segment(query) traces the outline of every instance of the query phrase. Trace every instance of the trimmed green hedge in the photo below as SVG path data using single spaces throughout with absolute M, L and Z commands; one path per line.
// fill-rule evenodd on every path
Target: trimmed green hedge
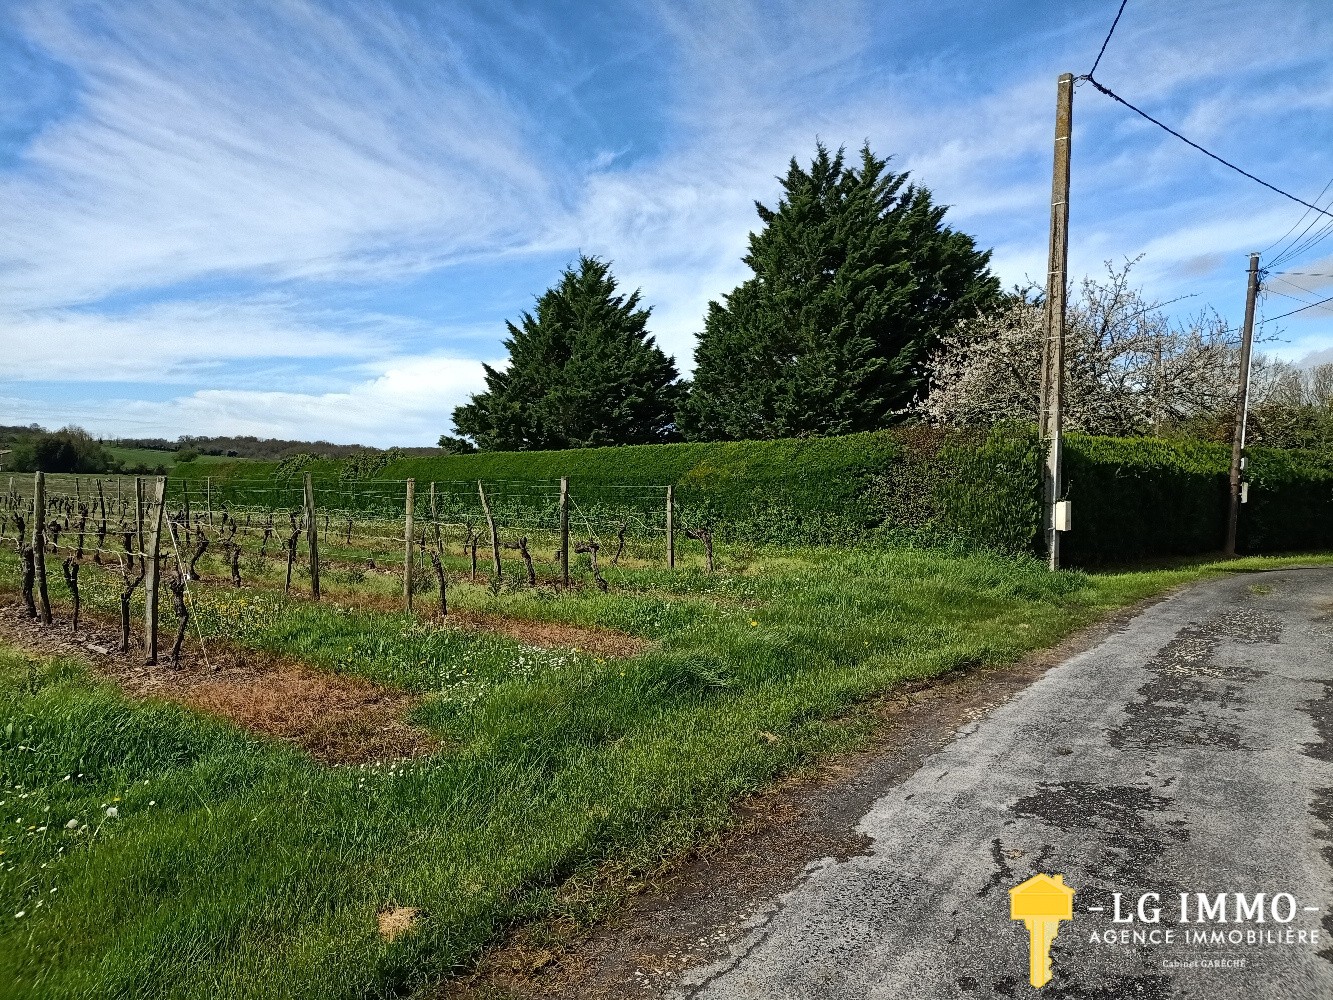
M 1248 502 L 1243 509 L 1241 542 L 1247 551 L 1264 552 L 1322 548 L 1333 548 L 1333 451 L 1256 448 L 1249 450 L 1247 476 L 1251 483 Z
M 490 453 L 420 458 L 385 457 L 367 464 L 327 461 L 177 466 L 172 480 L 197 483 L 207 474 L 221 494 L 241 495 L 256 478 L 294 485 L 304 470 L 324 489 L 351 487 L 354 482 L 416 479 L 419 485 L 452 483 L 462 503 L 475 479 L 502 484 L 546 484 L 528 494 L 517 488 L 503 498 L 515 512 L 527 503 L 534 518 L 550 517 L 554 480 L 568 475 L 576 502 L 608 520 L 637 503 L 640 524 L 654 523 L 663 497 L 651 488 L 674 484 L 682 524 L 712 526 L 720 539 L 733 541 L 832 544 L 881 536 L 1021 553 L 1040 549 L 1042 448 L 1031 429 L 998 429 L 989 433 L 901 428 L 834 438 L 674 444 L 543 452 Z M 1228 447 L 1187 440 L 1121 439 L 1070 435 L 1066 452 L 1066 479 L 1075 529 L 1065 537 L 1064 551 L 1070 563 L 1087 565 L 1220 550 L 1225 535 Z M 1333 455 L 1254 448 L 1250 460 L 1251 498 L 1242 515 L 1242 547 L 1251 552 L 1333 547 Z
M 1231 449 L 1218 444 L 1190 440 L 1124 439 L 1071 435 L 1065 453 L 1064 477 L 1067 495 L 1072 502 L 1073 530 L 1062 539 L 1062 554 L 1073 564 L 1125 562 L 1152 556 L 1182 555 L 1222 550 L 1224 543 L 1228 505 L 1227 476 Z

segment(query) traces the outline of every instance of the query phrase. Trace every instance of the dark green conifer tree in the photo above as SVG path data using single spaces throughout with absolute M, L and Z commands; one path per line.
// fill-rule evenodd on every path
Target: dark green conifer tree
M 921 385 L 923 363 L 937 335 L 996 300 L 1001 289 L 988 268 L 989 252 L 978 251 L 972 238 L 943 225 L 946 207 L 934 205 L 929 190 L 909 183 L 907 173 L 895 173 L 865 145 L 858 164 L 846 166 L 842 149 L 833 155 L 820 143 L 808 171 L 791 161 L 776 210 L 755 203 L 764 227 L 752 235 L 745 262 L 755 273 L 720 302 L 711 302 L 696 350 L 693 385 L 678 420 L 687 437 L 708 440 L 839 434 L 882 427 L 911 402 Z
M 511 360 L 503 370 L 485 366 L 487 389 L 453 412 L 454 427 L 484 450 L 529 450 L 654 443 L 670 440 L 674 433 L 674 414 L 684 394 L 675 365 L 657 346 L 645 328 L 651 310 L 639 308 L 640 294 L 619 295 L 608 263 L 584 255 L 576 267 L 564 271 L 559 282 L 538 298 L 535 313 L 524 313 L 519 324 L 507 323 L 509 336 L 504 342 Z

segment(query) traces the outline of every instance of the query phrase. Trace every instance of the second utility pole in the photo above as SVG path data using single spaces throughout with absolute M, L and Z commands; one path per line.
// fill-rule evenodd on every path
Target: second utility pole
M 1248 275 L 1247 295 L 1239 363 L 1239 378 L 1229 480 L 1230 504 L 1224 553 L 1227 557 L 1236 555 L 1240 506 L 1242 498 L 1242 480 L 1245 462 L 1244 454 L 1254 317 L 1259 286 L 1259 254 L 1251 254 Z
M 1065 72 L 1058 80 L 1048 271 L 1041 394 L 1040 432 L 1047 449 L 1043 478 L 1044 524 L 1049 569 L 1056 570 L 1060 565 L 1060 531 L 1063 527 L 1057 519 L 1057 508 L 1062 494 L 1062 402 L 1065 362 L 1064 357 L 1067 283 L 1068 223 L 1072 121 L 1073 75 Z

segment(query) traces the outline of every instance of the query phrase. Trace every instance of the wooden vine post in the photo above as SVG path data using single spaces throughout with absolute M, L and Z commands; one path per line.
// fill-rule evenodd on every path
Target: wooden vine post
M 311 474 L 307 471 L 304 475 L 304 499 L 311 582 L 311 592 L 313 600 L 319 600 L 320 596 L 318 542 L 318 528 L 315 511 L 314 492 Z
M 666 488 L 666 539 L 668 568 L 675 569 L 675 538 L 674 515 L 674 486 L 669 484 Z
M 559 505 L 560 527 L 560 565 L 562 585 L 567 590 L 570 584 L 569 567 L 569 498 L 568 477 L 562 477 L 560 481 L 560 496 Z
M 100 517 L 96 543 L 97 551 L 94 556 L 94 562 L 101 564 L 101 549 L 103 548 L 108 530 L 107 519 L 106 500 L 102 481 L 99 477 L 97 481 L 98 505 Z
M 46 511 L 44 473 L 39 471 L 34 474 L 34 498 L 32 534 L 32 543 L 35 556 L 35 577 L 37 586 L 41 623 L 47 625 L 52 623 L 44 556 L 46 543 Z
M 481 480 L 478 480 L 478 488 L 481 505 L 488 524 L 490 536 L 493 560 L 493 567 L 497 580 L 503 579 L 498 536 L 496 524 Z
M 149 531 L 145 563 L 145 629 L 146 665 L 155 665 L 158 661 L 158 605 L 160 577 L 160 545 L 166 485 L 166 477 L 158 477 L 153 500 L 148 513 Z
M 405 534 L 404 564 L 403 575 L 405 608 L 410 614 L 413 606 L 413 557 L 414 521 L 414 479 L 407 479 L 406 484 Z
M 205 511 L 206 521 L 209 526 L 213 526 L 213 520 L 211 506 L 211 477 L 206 477 L 205 483 L 206 487 L 205 501 L 206 507 Z
M 135 477 L 136 506 L 136 534 L 138 551 L 141 555 L 144 551 L 144 494 L 143 481 L 141 477 Z

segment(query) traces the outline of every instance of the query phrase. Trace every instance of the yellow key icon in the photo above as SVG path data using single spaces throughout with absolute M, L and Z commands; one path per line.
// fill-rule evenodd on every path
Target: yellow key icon
M 1050 949 L 1058 933 L 1059 923 L 1073 919 L 1073 900 L 1076 890 L 1064 884 L 1062 875 L 1038 874 L 1010 890 L 1011 919 L 1023 921 L 1029 933 L 1030 983 L 1039 989 L 1052 979 Z

